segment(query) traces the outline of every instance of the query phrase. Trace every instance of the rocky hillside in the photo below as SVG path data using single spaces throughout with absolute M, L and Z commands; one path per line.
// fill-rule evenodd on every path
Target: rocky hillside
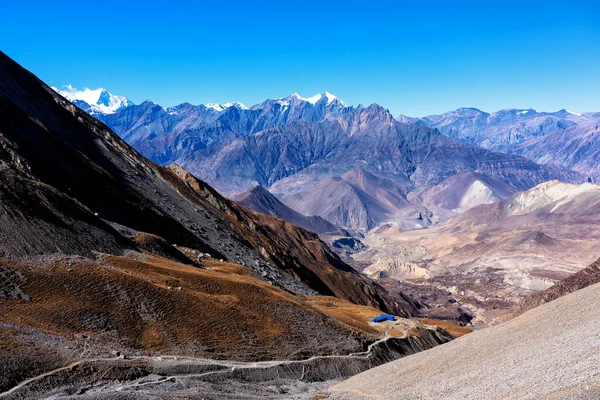
M 541 305 L 557 299 L 568 294 L 600 282 L 600 260 L 596 260 L 593 264 L 574 274 L 558 282 L 549 288 L 535 293 L 525 298 L 512 310 L 507 313 L 507 318 L 513 318 Z

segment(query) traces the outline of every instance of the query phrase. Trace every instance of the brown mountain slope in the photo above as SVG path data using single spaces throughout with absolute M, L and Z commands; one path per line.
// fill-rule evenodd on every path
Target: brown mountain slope
M 179 178 L 171 182 L 183 197 L 193 201 L 199 197 L 221 212 L 231 224 L 236 233 L 256 249 L 260 249 L 261 255 L 298 280 L 305 283 L 312 289 L 323 295 L 334 295 L 346 300 L 360 304 L 370 305 L 403 316 L 417 315 L 421 304 L 405 296 L 392 297 L 387 294 L 385 289 L 365 277 L 346 264 L 315 234 L 278 218 L 251 211 L 221 196 L 213 189 L 174 163 L 162 176 L 167 180 Z M 274 278 L 267 275 L 268 280 Z
M 4 55 L 0 53 L 0 158 L 3 180 L 12 179 L 12 183 L 3 185 L 3 204 L 11 204 L 16 210 L 7 210 L 1 215 L 0 236 L 8 239 L 0 247 L 6 256 L 38 255 L 52 253 L 87 255 L 93 250 L 119 254 L 126 249 L 137 247 L 126 238 L 145 232 L 165 238 L 168 243 L 181 245 L 220 258 L 247 265 L 256 270 L 265 280 L 291 291 L 332 295 L 337 290 L 324 283 L 313 270 L 321 261 L 337 271 L 336 286 L 341 287 L 349 300 L 377 306 L 385 305 L 384 310 L 405 315 L 416 312 L 408 303 L 403 311 L 385 294 L 371 290 L 372 286 L 326 249 L 319 250 L 328 257 L 306 253 L 300 258 L 290 255 L 289 243 L 273 240 L 273 232 L 245 219 L 252 213 L 240 214 L 238 207 L 198 180 L 192 180 L 180 169 L 169 170 L 158 166 L 142 157 L 102 124 L 65 100 L 33 75 Z M 60 192 L 65 199 L 60 203 L 46 199 L 48 191 Z M 37 207 L 25 204 L 19 199 L 30 199 Z M 190 184 L 202 188 L 193 193 L 189 190 Z M 43 220 L 41 224 L 26 221 Z
M 190 374 L 190 362 L 204 358 L 250 362 L 266 360 L 299 360 L 321 355 L 341 355 L 363 352 L 367 345 L 384 336 L 385 326 L 373 327 L 367 322 L 381 311 L 370 307 L 357 306 L 338 299 L 296 296 L 263 282 L 247 267 L 211 260 L 201 261 L 200 269 L 149 254 L 130 254 L 130 257 L 101 255 L 95 260 L 78 257 L 57 257 L 21 261 L 0 259 L 0 396 L 19 382 L 74 362 L 108 363 L 114 371 L 107 379 L 93 367 L 87 370 L 88 377 L 81 380 L 76 369 L 64 376 L 50 377 L 48 381 L 24 385 L 12 398 L 39 398 L 62 387 L 68 392 L 74 387 L 130 380 L 149 375 L 152 368 L 135 369 L 165 355 L 177 356 L 183 361 L 172 373 Z M 417 321 L 399 319 L 396 324 L 389 346 L 398 346 L 384 357 L 372 355 L 372 365 L 425 349 L 451 339 L 444 331 L 426 328 Z M 120 373 L 117 364 L 120 353 L 132 361 L 126 371 Z M 348 376 L 342 358 L 333 371 L 339 368 L 337 377 Z M 342 319 L 322 304 L 334 304 L 333 311 L 348 309 Z M 369 363 L 363 363 L 354 373 L 369 367 Z M 111 398 L 107 392 L 99 398 Z
M 353 338 L 348 328 L 319 312 L 301 299 L 278 289 L 254 277 L 250 269 L 226 263 L 212 262 L 203 263 L 203 268 L 194 268 L 151 255 L 134 258 L 105 255 L 93 261 L 81 258 L 57 258 L 40 264 L 34 263 L 5 261 L 2 272 L 5 281 L 10 281 L 28 301 L 0 301 L 4 323 L 13 323 L 68 337 L 74 332 L 86 333 L 94 342 L 88 351 L 88 356 L 104 352 L 109 348 L 126 352 L 208 355 L 212 358 L 249 360 L 308 357 L 314 352 L 324 354 L 361 348 L 360 334 Z M 298 336 L 297 340 L 288 342 L 280 339 L 293 332 Z M 378 334 L 365 324 L 364 338 Z M 309 355 L 297 351 L 304 346 L 311 349 Z M 318 350 L 311 341 L 324 348 Z

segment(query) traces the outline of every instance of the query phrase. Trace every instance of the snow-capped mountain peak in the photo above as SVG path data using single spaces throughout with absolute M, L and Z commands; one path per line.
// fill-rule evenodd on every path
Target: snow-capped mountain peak
M 90 108 L 85 110 L 92 114 L 96 113 L 107 114 L 112 114 L 123 108 L 124 108 L 134 104 L 125 97 L 114 95 L 102 88 L 94 89 L 85 88 L 82 90 L 78 90 L 71 85 L 67 85 L 60 89 L 53 87 L 51 88 L 70 101 L 83 108 Z
M 219 112 L 223 111 L 228 108 L 233 107 L 235 107 L 242 110 L 247 110 L 248 108 L 243 104 L 239 102 L 228 102 L 226 103 L 210 103 L 203 105 L 206 107 L 214 110 Z
M 325 92 L 324 95 L 327 99 L 327 104 L 328 104 L 335 101 L 336 100 L 340 102 L 343 106 L 346 106 L 344 102 L 334 95 L 328 92 Z
M 306 98 L 302 97 L 297 93 L 292 94 L 287 98 L 295 98 L 300 100 L 305 101 L 314 105 L 321 100 L 321 99 L 326 98 L 326 104 L 329 104 L 336 100 L 339 101 L 342 106 L 346 107 L 345 103 L 338 98 L 332 94 L 328 92 L 324 92 L 323 94 L 317 94 L 311 97 Z

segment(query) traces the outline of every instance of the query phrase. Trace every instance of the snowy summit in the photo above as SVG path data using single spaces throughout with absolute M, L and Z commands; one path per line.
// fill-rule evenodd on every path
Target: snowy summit
M 331 104 L 334 100 L 338 100 L 344 107 L 345 105 L 343 101 L 342 101 L 334 95 L 328 92 L 326 92 L 322 94 L 318 94 L 314 96 L 307 98 L 302 97 L 296 93 L 292 94 L 291 97 L 294 97 L 300 100 L 308 102 L 314 105 L 324 97 L 327 99 L 327 104 Z
M 212 109 L 219 112 L 231 107 L 235 107 L 242 110 L 247 110 L 248 108 L 243 104 L 239 102 L 229 102 L 227 103 L 210 103 L 203 105 L 206 107 Z
M 133 103 L 123 96 L 116 96 L 101 88 L 93 90 L 88 88 L 82 90 L 78 90 L 71 85 L 67 85 L 60 89 L 53 87 L 51 88 L 67 99 L 86 111 L 91 113 L 112 114 L 123 108 L 133 105 Z

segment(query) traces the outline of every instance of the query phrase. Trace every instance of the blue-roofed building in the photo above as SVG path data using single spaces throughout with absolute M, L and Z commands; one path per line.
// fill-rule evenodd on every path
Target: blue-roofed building
M 394 321 L 395 319 L 395 317 L 387 314 L 381 314 L 381 315 L 372 319 L 372 322 L 378 323 L 386 321 Z

